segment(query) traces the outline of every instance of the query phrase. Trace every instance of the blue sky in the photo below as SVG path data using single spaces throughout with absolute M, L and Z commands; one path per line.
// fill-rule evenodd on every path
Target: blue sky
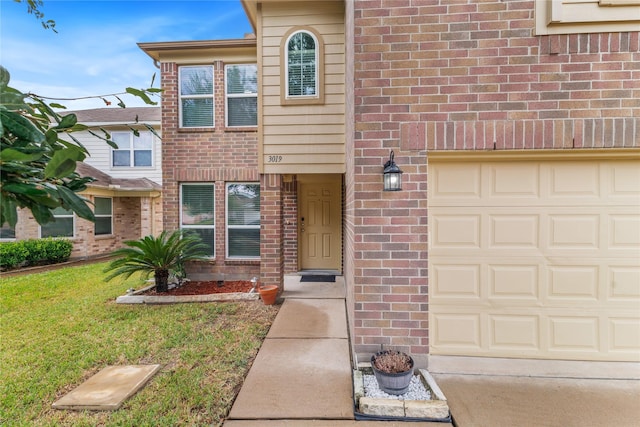
M 151 84 L 152 75 L 156 73 L 155 87 L 159 87 L 159 70 L 154 67 L 152 59 L 139 49 L 136 43 L 145 42 L 224 39 L 241 38 L 252 30 L 239 0 L 123 0 L 84 1 L 62 0 L 45 0 L 41 10 L 47 19 L 55 20 L 57 34 L 50 30 L 45 30 L 34 16 L 27 13 L 27 5 L 10 0 L 0 0 L 0 62 L 11 74 L 10 86 L 25 92 L 32 92 L 39 95 L 69 98 L 121 92 L 127 87 L 146 88 Z M 106 105 L 100 100 L 57 101 L 70 109 L 100 108 Z M 123 99 L 127 106 L 143 106 L 143 102 L 128 96 Z

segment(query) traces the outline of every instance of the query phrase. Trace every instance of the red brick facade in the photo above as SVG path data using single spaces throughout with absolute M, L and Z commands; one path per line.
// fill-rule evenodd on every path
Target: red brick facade
M 69 239 L 73 242 L 73 248 L 70 259 L 83 259 L 106 255 L 123 246 L 124 241 L 131 240 L 154 233 L 162 228 L 161 197 L 137 197 L 112 197 L 112 223 L 113 227 L 112 234 L 96 236 L 94 223 L 75 216 L 74 221 L 74 237 Z M 19 220 L 16 226 L 16 236 L 17 240 L 30 239 L 40 238 L 40 227 L 28 210 L 24 209 L 19 212 Z M 95 196 L 85 194 L 84 197 L 93 200 Z
M 225 129 L 224 64 L 220 61 L 215 61 L 214 65 L 215 129 L 179 129 L 178 98 L 178 64 L 168 62 L 162 64 L 163 105 L 162 109 L 164 226 L 165 230 L 174 230 L 180 227 L 179 191 L 181 183 L 215 183 L 216 240 L 216 257 L 208 263 L 197 263 L 190 266 L 190 275 L 239 275 L 249 277 L 258 276 L 260 272 L 260 261 L 225 260 L 225 182 L 259 182 L 257 133 L 255 129 Z M 266 195 L 261 194 L 262 201 Z
M 346 254 L 348 263 L 353 263 L 353 290 L 353 338 L 356 351 L 365 353 L 379 350 L 382 343 L 419 355 L 428 353 L 427 199 L 426 194 L 428 152 L 434 150 L 487 150 L 615 148 L 640 146 L 640 63 L 639 32 L 541 36 L 534 36 L 534 0 L 461 0 L 356 0 L 352 6 L 347 3 L 347 15 L 353 13 L 354 114 L 355 118 L 352 153 L 353 171 L 348 173 L 346 233 L 354 254 Z M 394 150 L 396 162 L 404 171 L 404 192 L 381 193 L 380 172 L 390 150 Z

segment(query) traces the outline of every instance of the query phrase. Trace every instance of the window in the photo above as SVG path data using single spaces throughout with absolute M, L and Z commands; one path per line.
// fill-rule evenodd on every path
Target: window
M 535 0 L 536 35 L 612 32 L 637 31 L 640 21 L 640 0 Z
M 112 167 L 152 167 L 153 140 L 152 132 L 140 132 L 138 137 L 132 132 L 112 132 L 111 135 L 113 142 L 117 143 L 118 149 L 112 149 Z
M 305 26 L 291 29 L 286 33 L 281 42 L 281 71 L 280 76 L 281 94 L 281 105 L 287 105 L 324 104 L 324 66 L 323 41 L 320 35 L 313 28 Z
M 40 229 L 40 233 L 41 237 L 74 237 L 74 216 L 73 211 L 58 207 L 53 210 L 54 220 L 41 226 Z
M 227 223 L 226 245 L 228 258 L 260 258 L 260 186 L 256 183 L 231 183 L 227 185 L 227 205 L 226 209 Z
M 0 229 L 0 240 L 11 240 L 15 239 L 15 228 L 10 226 L 8 223 L 4 223 Z
M 181 209 L 180 214 L 180 223 L 182 229 L 194 231 L 201 237 L 204 243 L 210 247 L 209 256 L 215 256 L 215 211 L 214 206 L 215 189 L 214 184 L 206 184 L 194 183 L 192 184 L 182 184 L 180 198 Z
M 180 126 L 184 128 L 201 127 L 214 127 L 214 83 L 213 81 L 214 71 L 212 66 L 185 66 L 179 68 Z
M 257 66 L 253 64 L 245 65 L 229 65 L 225 67 L 226 75 L 226 93 L 227 101 L 226 116 L 227 114 L 226 125 L 229 127 L 238 127 L 257 126 Z
M 113 225 L 112 224 L 112 199 L 110 198 L 95 197 L 94 201 L 95 209 L 94 208 L 95 222 L 94 227 L 95 235 L 108 235 L 112 234 Z
M 286 93 L 288 98 L 297 97 L 318 96 L 318 43 L 314 35 L 306 31 L 299 31 L 294 33 L 287 39 L 286 46 Z

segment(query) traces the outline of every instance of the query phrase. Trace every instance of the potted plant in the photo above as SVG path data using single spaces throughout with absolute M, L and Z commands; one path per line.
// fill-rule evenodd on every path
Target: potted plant
M 123 242 L 129 247 L 119 249 L 113 252 L 114 256 L 121 257 L 111 262 L 104 272 L 113 272 L 105 280 L 110 280 L 115 277 L 121 275 L 126 279 L 134 273 L 141 272 L 144 279 L 148 279 L 150 275 L 154 275 L 156 292 L 167 292 L 170 274 L 180 278 L 184 275 L 184 262 L 195 260 L 207 260 L 208 246 L 204 244 L 199 236 L 193 233 L 185 233 L 181 230 L 177 230 L 171 233 L 164 231 L 157 237 L 150 235 L 139 240 Z
M 403 394 L 408 390 L 413 374 L 414 362 L 412 358 L 406 353 L 394 350 L 384 350 L 374 354 L 371 358 L 371 366 L 380 389 L 388 394 L 399 395 Z

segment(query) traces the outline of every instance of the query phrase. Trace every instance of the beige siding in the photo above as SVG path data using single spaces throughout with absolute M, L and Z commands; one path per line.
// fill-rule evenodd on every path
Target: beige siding
M 90 155 L 83 161 L 114 178 L 147 178 L 161 185 L 162 185 L 161 142 L 157 137 L 153 136 L 153 155 L 151 167 L 112 167 L 111 163 L 112 149 L 106 142 L 84 131 L 74 133 L 73 136 L 86 147 Z M 131 132 L 129 128 L 123 127 L 104 126 L 102 126 L 110 132 L 120 131 L 125 132 Z M 142 132 L 147 132 L 143 129 L 138 129 Z M 156 132 L 159 126 L 155 125 Z M 100 130 L 95 132 L 101 134 Z
M 430 251 L 429 255 L 431 354 L 500 357 L 606 361 L 640 361 L 640 159 L 636 158 L 608 160 L 569 158 L 562 160 L 531 160 L 451 162 L 430 162 L 429 201 Z
M 262 139 L 261 171 L 265 173 L 344 173 L 344 141 L 345 127 L 344 112 L 344 5 L 342 1 L 308 2 L 263 3 L 260 19 L 261 33 L 261 98 L 262 116 L 259 123 Z M 281 44 L 286 33 L 291 29 L 300 26 L 310 27 L 322 37 L 324 52 L 324 84 L 322 89 L 325 103 L 313 105 L 281 105 L 281 75 L 284 71 L 282 67 Z

